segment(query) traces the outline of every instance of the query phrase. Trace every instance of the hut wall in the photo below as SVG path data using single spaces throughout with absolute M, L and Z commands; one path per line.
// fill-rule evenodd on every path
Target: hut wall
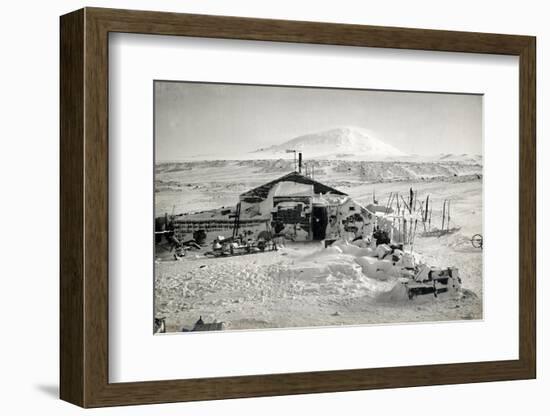
M 368 238 L 372 235 L 377 220 L 375 216 L 364 207 L 349 197 L 344 200 L 336 203 L 334 201 L 328 205 L 328 211 L 329 219 L 326 233 L 327 239 L 339 239 L 352 240 L 358 237 Z
M 234 225 L 234 220 L 218 219 L 220 220 L 212 219 L 210 220 L 176 220 L 174 223 L 174 235 L 180 241 L 192 238 L 192 233 L 197 230 L 204 230 L 207 234 L 212 233 L 226 237 L 232 236 Z M 254 234 L 256 234 L 267 229 L 268 225 L 268 220 L 264 219 L 252 220 L 241 219 L 240 223 L 239 232 L 250 231 Z

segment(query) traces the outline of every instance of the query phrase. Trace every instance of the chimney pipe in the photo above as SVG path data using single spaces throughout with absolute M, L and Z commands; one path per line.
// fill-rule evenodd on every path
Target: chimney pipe
M 301 173 L 302 169 L 302 154 L 301 151 L 298 155 L 298 161 L 299 173 Z

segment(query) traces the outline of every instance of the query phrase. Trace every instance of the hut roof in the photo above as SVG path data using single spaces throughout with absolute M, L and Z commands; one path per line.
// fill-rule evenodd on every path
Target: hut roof
M 260 186 L 250 190 L 240 195 L 242 200 L 248 200 L 259 201 L 267 198 L 270 190 L 277 184 L 281 182 L 294 182 L 307 185 L 313 185 L 313 190 L 315 194 L 322 194 L 330 193 L 338 195 L 347 195 L 347 194 L 336 189 L 321 183 L 301 174 L 297 172 L 293 172 Z
M 306 196 L 311 197 L 314 193 L 313 185 L 299 183 L 292 181 L 279 182 L 279 183 L 275 185 L 275 189 L 273 195 L 274 197 L 295 196 Z

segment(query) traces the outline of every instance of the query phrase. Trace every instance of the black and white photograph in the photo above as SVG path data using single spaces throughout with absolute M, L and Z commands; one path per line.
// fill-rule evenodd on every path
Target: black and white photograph
M 476 320 L 483 319 L 483 96 L 478 94 L 352 89 L 302 86 L 256 85 L 158 80 L 154 82 L 154 333 L 226 331 Z

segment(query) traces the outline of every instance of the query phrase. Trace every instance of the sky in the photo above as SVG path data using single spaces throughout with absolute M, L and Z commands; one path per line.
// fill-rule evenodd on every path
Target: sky
M 316 88 L 155 81 L 155 147 L 157 160 L 182 160 L 199 155 L 235 155 L 281 143 L 301 135 L 318 132 L 337 127 L 360 127 L 368 130 L 377 138 L 409 154 L 429 155 L 445 153 L 464 154 L 482 154 L 482 95 Z

